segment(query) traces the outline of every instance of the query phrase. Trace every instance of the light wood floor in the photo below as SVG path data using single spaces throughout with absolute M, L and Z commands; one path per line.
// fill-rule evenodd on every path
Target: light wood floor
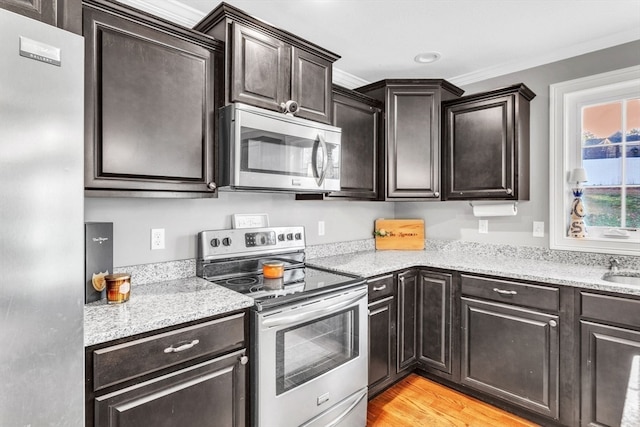
M 368 403 L 367 427 L 430 427 L 461 426 L 484 427 L 532 427 L 538 425 L 528 421 L 475 399 L 462 394 L 417 375 L 412 374 L 373 399 Z

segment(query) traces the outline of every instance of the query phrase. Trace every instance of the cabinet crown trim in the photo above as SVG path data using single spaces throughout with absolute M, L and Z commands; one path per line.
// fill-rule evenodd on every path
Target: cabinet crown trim
M 291 45 L 311 52 L 329 61 L 334 62 L 340 58 L 340 56 L 311 42 L 301 38 L 285 30 L 273 26 L 255 17 L 251 16 L 242 10 L 235 7 L 227 3 L 222 2 L 212 11 L 192 28 L 196 31 L 207 33 L 212 29 L 221 21 L 226 19 L 232 21 L 236 21 L 251 28 L 256 29 Z
M 466 102 L 492 98 L 513 93 L 520 93 L 526 101 L 530 101 L 537 96 L 535 93 L 523 83 L 518 83 L 520 84 L 513 85 L 479 93 L 467 95 L 459 98 L 446 101 L 443 102 L 443 106 L 448 105 L 452 105 Z
M 209 49 L 220 52 L 224 52 L 224 43 L 210 36 L 169 21 L 132 7 L 126 5 L 104 0 L 82 0 L 83 7 L 87 7 L 111 14 L 116 15 L 134 22 L 138 23 L 183 39 L 189 42 L 197 44 Z
M 424 87 L 427 85 L 431 85 L 440 87 L 450 92 L 456 96 L 461 96 L 464 92 L 464 90 L 443 79 L 384 79 L 355 89 L 356 91 L 363 92 L 369 92 L 372 90 L 392 86 L 417 86 Z

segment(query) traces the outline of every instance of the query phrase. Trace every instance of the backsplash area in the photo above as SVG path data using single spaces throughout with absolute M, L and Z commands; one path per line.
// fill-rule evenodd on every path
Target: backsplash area
M 522 259 L 546 261 L 561 263 L 608 267 L 610 259 L 614 257 L 620 261 L 620 265 L 622 269 L 640 270 L 640 256 L 613 255 L 607 254 L 560 251 L 537 247 L 482 243 L 465 241 L 432 240 L 426 239 L 425 244 L 425 251 L 449 252 L 481 254 L 485 257 L 511 259 Z M 187 259 L 165 262 L 117 267 L 113 268 L 115 272 L 126 272 L 131 274 L 132 283 L 139 285 L 149 283 L 193 277 L 196 273 L 196 259 Z M 364 239 L 354 241 L 315 245 L 306 247 L 307 260 L 357 252 L 375 251 L 375 239 Z

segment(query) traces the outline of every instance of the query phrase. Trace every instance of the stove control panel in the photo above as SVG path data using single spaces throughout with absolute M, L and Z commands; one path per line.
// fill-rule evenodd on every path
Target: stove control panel
M 270 227 L 242 229 L 209 230 L 198 233 L 198 259 L 207 259 L 227 258 L 233 256 L 238 256 L 260 254 L 266 254 L 275 252 L 305 250 L 305 240 L 304 227 L 296 226 L 294 227 Z

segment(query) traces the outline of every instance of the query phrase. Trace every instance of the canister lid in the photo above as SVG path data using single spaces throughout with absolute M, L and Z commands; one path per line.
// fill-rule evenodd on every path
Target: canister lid
M 128 273 L 116 273 L 114 274 L 106 275 L 105 278 L 105 280 L 119 280 L 128 279 L 130 278 L 130 274 Z
M 280 261 L 272 260 L 274 261 L 266 261 L 262 262 L 262 265 L 265 266 L 269 267 L 273 267 L 277 268 L 278 267 L 284 267 L 284 262 Z

